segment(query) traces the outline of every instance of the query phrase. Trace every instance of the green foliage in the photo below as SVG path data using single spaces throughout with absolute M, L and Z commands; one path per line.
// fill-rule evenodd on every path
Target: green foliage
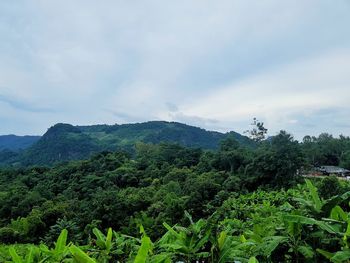
M 235 132 L 231 132 L 226 134 L 215 132 L 207 131 L 203 129 L 175 122 L 153 121 L 152 122 L 118 125 L 73 126 L 69 124 L 60 123 L 53 126 L 39 139 L 39 137 L 26 137 L 20 138 L 15 136 L 15 138 L 0 136 L 0 164 L 5 165 L 21 166 L 42 165 L 52 165 L 72 160 L 79 160 L 86 159 L 99 152 L 121 150 L 134 153 L 134 145 L 141 142 L 154 144 L 165 143 L 180 144 L 188 147 L 208 149 L 217 149 L 221 140 L 227 137 L 233 137 L 243 145 L 248 146 L 254 146 L 254 142 L 247 137 L 241 135 Z M 26 150 L 19 153 L 7 150 L 9 149 L 14 150 L 20 147 Z M 5 153 L 1 151 L 7 149 Z
M 340 157 L 340 161 L 339 165 L 344 168 L 350 170 L 350 151 L 348 148 L 347 151 L 343 152 Z
M 347 261 L 350 233 L 349 218 L 350 184 L 331 177 L 321 180 L 302 180 L 300 175 L 306 162 L 304 148 L 289 134 L 282 131 L 276 136 L 259 144 L 256 148 L 245 148 L 229 135 L 220 145 L 218 151 L 208 151 L 168 143 L 154 144 L 139 143 L 135 146 L 136 154 L 132 156 L 124 152 L 100 152 L 87 161 L 76 161 L 51 167 L 34 167 L 23 169 L 0 169 L 0 262 L 82 262 L 190 262 L 200 261 L 211 262 L 322 262 L 328 259 L 334 262 Z M 107 127 L 83 128 L 70 127 L 63 125 L 60 129 L 76 138 L 95 129 L 105 133 Z M 123 131 L 116 127 L 107 134 Z
M 307 163 L 312 166 L 327 165 L 340 165 L 345 167 L 343 168 L 347 168 L 350 148 L 350 138 L 340 135 L 340 138 L 335 138 L 331 135 L 326 133 L 322 133 L 317 137 L 305 136 L 302 143 L 301 147 L 307 159 Z
M 215 214 L 208 218 L 194 221 L 191 215 L 185 211 L 185 216 L 189 224 L 185 226 L 163 224 L 166 232 L 153 243 L 141 224 L 140 229 L 141 239 L 136 238 L 118 233 L 109 228 L 106 235 L 99 229 L 93 228 L 94 237 L 90 237 L 88 245 L 80 245 L 68 243 L 68 232 L 65 228 L 60 234 L 52 249 L 45 245 L 22 247 L 15 245 L 7 247 L 0 247 L 0 257 L 11 262 L 93 262 L 97 263 L 118 262 L 149 262 L 166 263 L 180 261 L 189 262 L 200 261 L 220 263 L 237 261 L 247 262 L 323 262 L 323 257 L 333 262 L 347 262 L 350 257 L 349 249 L 350 225 L 350 212 L 343 210 L 340 206 L 345 199 L 349 199 L 348 193 L 333 197 L 326 201 L 320 198 L 316 189 L 312 182 L 308 180 L 304 186 L 286 191 L 272 192 L 258 192 L 241 196 L 226 202 Z M 330 199 L 334 205 L 329 216 L 315 218 L 313 213 L 322 213 Z M 246 210 L 239 217 L 239 211 L 232 205 L 242 203 Z M 237 215 L 230 218 L 224 213 L 231 206 L 231 215 Z
M 152 250 L 153 245 L 152 244 L 151 240 L 147 235 L 144 230 L 143 226 L 140 226 L 140 232 L 142 235 L 141 244 L 136 256 L 134 260 L 134 263 L 144 263 L 146 262 L 148 257 Z
M 319 184 L 318 187 L 318 191 L 320 195 L 323 199 L 327 199 L 331 198 L 331 197 L 343 192 L 344 191 L 342 186 L 339 179 L 337 177 L 333 176 L 328 176 L 324 178 L 323 178 Z

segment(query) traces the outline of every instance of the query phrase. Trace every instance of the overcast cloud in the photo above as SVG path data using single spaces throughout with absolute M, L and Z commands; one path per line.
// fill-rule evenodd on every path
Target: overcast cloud
M 247 0 L 195 1 L 139 1 L 39 0 L 25 1 L 1 0 L 0 8 L 0 134 L 43 134 L 48 127 L 58 122 L 77 124 L 107 124 L 161 120 L 178 121 L 212 130 L 242 132 L 247 129 L 253 117 L 264 120 L 271 135 L 284 128 L 299 138 L 306 134 L 316 135 L 322 132 L 350 135 L 350 0 L 331 1 L 327 0 L 285 1 L 276 0 L 252 1 Z

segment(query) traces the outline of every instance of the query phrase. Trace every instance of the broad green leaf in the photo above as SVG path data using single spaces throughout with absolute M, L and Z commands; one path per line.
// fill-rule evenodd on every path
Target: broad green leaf
M 348 220 L 347 223 L 347 228 L 345 233 L 345 237 L 349 237 L 350 235 L 350 220 Z
M 259 263 L 257 259 L 255 257 L 251 257 L 248 261 L 248 263 Z
M 318 221 L 312 218 L 310 218 L 298 215 L 284 215 L 283 218 L 289 222 L 297 223 L 300 224 L 313 225 L 317 225 L 322 229 L 330 233 L 335 234 L 339 234 L 337 230 L 330 225 L 325 222 L 321 221 Z
M 83 251 L 81 249 L 74 245 L 71 245 L 69 248 L 70 251 L 73 256 L 73 257 L 77 263 L 96 263 L 96 261 L 90 257 Z
M 283 218 L 287 220 L 289 222 L 297 223 L 302 224 L 306 224 L 313 225 L 317 223 L 317 221 L 315 219 L 306 217 L 305 216 L 297 215 L 290 215 L 288 214 L 283 216 Z
M 105 249 L 106 247 L 106 242 L 105 244 L 106 238 L 105 236 L 99 229 L 95 228 L 94 227 L 93 232 L 96 237 L 97 238 L 96 243 L 101 249 Z
M 67 239 L 68 235 L 68 231 L 65 229 L 63 229 L 60 234 L 56 242 L 55 249 L 56 253 L 61 253 L 65 250 L 66 246 Z
M 113 233 L 112 228 L 109 228 L 107 233 L 106 242 L 105 242 L 107 253 L 109 253 L 112 247 L 112 239 Z
M 338 263 L 347 262 L 350 258 L 350 250 L 348 249 L 345 250 L 336 252 L 335 254 L 331 259 L 332 262 Z
M 298 252 L 299 252 L 306 258 L 313 258 L 314 254 L 314 252 L 310 246 L 299 246 L 298 248 Z
M 177 238 L 182 239 L 182 236 L 174 230 L 171 226 L 164 222 L 163 225 L 169 232 L 177 237 Z
M 347 221 L 348 217 L 348 216 L 339 205 L 335 206 L 331 211 L 330 218 L 336 220 L 340 220 Z
M 150 260 L 151 263 L 171 263 L 171 255 L 166 253 L 162 253 L 164 254 L 160 254 L 152 256 Z
M 40 244 L 39 247 L 42 252 L 46 253 L 50 252 L 49 248 L 44 244 Z
M 15 247 L 10 247 L 9 250 L 9 252 L 14 263 L 23 263 L 22 259 L 17 253 L 14 248 Z
M 316 251 L 325 257 L 330 260 L 334 255 L 335 254 L 321 249 L 316 249 Z
M 33 263 L 34 255 L 36 251 L 36 248 L 35 247 L 31 247 L 29 250 L 29 252 L 26 256 L 26 263 Z
M 335 196 L 328 200 L 326 200 L 324 206 L 323 204 L 322 210 L 327 214 L 329 214 L 332 209 L 337 205 L 344 201 L 349 199 L 350 197 L 350 191 L 349 191 L 345 193 L 339 196 L 340 195 Z
M 322 229 L 328 232 L 329 233 L 334 234 L 338 234 L 338 235 L 340 234 L 337 229 L 332 226 L 331 225 L 326 223 L 326 222 L 321 221 L 317 221 L 317 223 L 316 224 Z
M 310 180 L 306 179 L 305 180 L 306 184 L 309 190 L 314 204 L 317 211 L 321 211 L 322 206 L 322 202 L 318 194 L 317 189 L 311 182 Z
M 227 235 L 227 231 L 224 231 L 220 232 L 218 239 L 218 246 L 219 250 L 223 250 L 222 249 L 226 240 Z
M 247 242 L 247 240 L 244 235 L 241 235 L 240 237 L 240 241 L 243 243 Z
M 288 239 L 288 237 L 280 236 L 274 236 L 270 237 L 264 238 L 262 243 L 258 246 L 260 250 L 261 249 L 264 256 L 269 257 L 276 248 L 282 243 L 286 242 Z
M 141 245 L 135 258 L 134 263 L 145 263 L 147 259 L 148 254 L 152 247 L 152 243 L 149 237 L 145 235 L 144 235 L 141 240 Z

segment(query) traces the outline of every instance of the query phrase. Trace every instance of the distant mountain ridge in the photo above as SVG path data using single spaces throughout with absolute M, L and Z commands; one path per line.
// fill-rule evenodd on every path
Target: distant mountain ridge
M 34 142 L 21 152 L 17 153 L 13 152 L 14 148 L 7 150 L 0 151 L 0 164 L 5 165 L 16 165 L 20 166 L 35 165 L 51 165 L 59 162 L 73 160 L 86 159 L 95 153 L 107 150 L 111 151 L 120 150 L 132 151 L 136 142 L 152 143 L 156 144 L 161 142 L 176 143 L 189 147 L 196 147 L 206 149 L 214 149 L 218 148 L 220 141 L 230 136 L 237 140 L 241 145 L 251 146 L 255 143 L 247 137 L 235 132 L 223 133 L 211 131 L 177 122 L 151 121 L 150 122 L 127 124 L 79 126 L 74 126 L 70 124 L 59 123 L 49 128 L 45 134 Z
M 28 148 L 29 147 L 36 142 L 42 137 L 40 136 L 31 136 L 25 135 L 27 136 L 20 136 L 14 135 L 10 134 L 12 135 L 0 135 L 0 150 L 8 149 L 9 150 L 15 151 Z

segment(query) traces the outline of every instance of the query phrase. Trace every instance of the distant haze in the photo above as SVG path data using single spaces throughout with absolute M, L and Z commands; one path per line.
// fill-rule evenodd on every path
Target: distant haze
M 77 124 L 124 123 L 157 120 L 176 121 L 223 132 L 233 130 L 241 133 L 248 128 L 253 116 L 264 121 L 271 136 L 283 128 L 299 139 L 306 134 L 316 135 L 322 132 L 350 135 L 350 0 L 265 1 L 235 0 L 210 1 L 204 0 L 184 1 L 127 1 L 53 0 L 23 1 L 1 0 L 0 8 L 0 134 L 43 134 L 49 126 L 59 122 Z

